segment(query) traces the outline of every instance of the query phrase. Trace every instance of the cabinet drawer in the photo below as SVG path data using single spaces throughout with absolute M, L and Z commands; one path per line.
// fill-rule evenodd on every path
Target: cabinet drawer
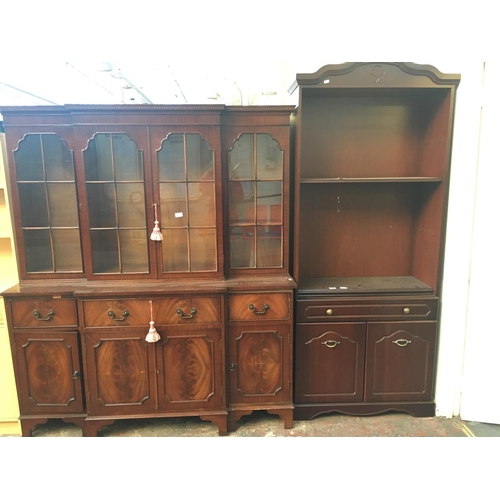
M 53 327 L 77 327 L 78 322 L 77 319 L 76 300 L 72 299 L 49 299 L 11 300 L 10 305 L 12 313 L 12 320 L 13 326 L 18 328 L 29 327 L 38 327 L 42 328 Z
M 436 297 L 416 300 L 393 297 L 367 300 L 357 299 L 327 299 L 305 300 L 297 302 L 297 322 L 310 322 L 344 320 L 356 319 L 365 320 L 389 320 L 393 319 L 410 320 L 435 320 L 437 316 L 438 301 Z
M 255 293 L 253 294 L 233 294 L 229 296 L 229 319 L 239 321 L 256 321 L 269 320 L 290 319 L 291 299 L 290 294 L 282 293 Z
M 85 327 L 97 327 L 148 326 L 151 319 L 150 304 L 150 299 L 100 299 L 96 300 L 83 300 L 83 311 Z M 220 309 L 221 301 L 219 297 L 193 297 L 179 298 L 170 298 L 152 299 L 153 305 L 153 319 L 156 325 L 172 325 L 208 323 L 220 323 L 221 314 Z

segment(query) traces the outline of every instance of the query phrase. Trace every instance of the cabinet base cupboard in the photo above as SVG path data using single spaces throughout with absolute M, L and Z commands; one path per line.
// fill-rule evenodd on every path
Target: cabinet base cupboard
M 54 417 L 81 426 L 83 435 L 94 436 L 118 419 L 197 416 L 217 426 L 220 436 L 237 427 L 240 417 L 261 409 L 280 416 L 288 429 L 292 424 L 293 280 L 289 272 L 289 182 L 291 106 L 256 107 L 131 105 L 121 106 L 2 107 L 9 159 L 9 183 L 13 199 L 12 208 L 21 283 L 3 292 L 15 370 L 23 436 L 30 436 L 34 427 Z

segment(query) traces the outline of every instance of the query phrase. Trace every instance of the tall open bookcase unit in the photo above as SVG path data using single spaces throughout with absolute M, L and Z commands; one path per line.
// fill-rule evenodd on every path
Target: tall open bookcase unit
M 295 419 L 305 419 L 334 410 L 348 414 L 372 414 L 390 410 L 406 411 L 417 416 L 435 415 L 433 396 L 449 175 L 455 96 L 460 76 L 440 73 L 435 67 L 405 63 L 347 63 L 325 66 L 312 74 L 299 74 L 290 91 L 299 91 L 296 125 L 293 274 L 297 282 L 295 345 Z
M 261 409 L 280 416 L 287 428 L 293 425 L 292 385 L 293 293 L 295 283 L 289 272 L 290 118 L 295 106 L 227 107 L 223 105 L 70 105 L 64 106 L 0 107 L 5 126 L 15 242 L 19 265 L 19 282 L 3 292 L 19 402 L 22 433 L 26 436 L 50 418 L 60 418 L 81 427 L 84 435 L 93 436 L 117 419 L 198 416 L 215 424 L 222 436 L 235 428 L 240 417 Z

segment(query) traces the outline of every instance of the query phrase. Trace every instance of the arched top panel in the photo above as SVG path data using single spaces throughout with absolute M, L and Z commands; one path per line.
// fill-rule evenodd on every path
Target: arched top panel
M 376 87 L 389 87 L 416 88 L 442 86 L 458 86 L 461 76 L 457 74 L 444 74 L 431 65 L 421 65 L 412 63 L 396 62 L 357 62 L 324 66 L 314 73 L 306 74 L 297 74 L 296 80 L 289 89 L 290 94 L 300 86 L 320 88 Z

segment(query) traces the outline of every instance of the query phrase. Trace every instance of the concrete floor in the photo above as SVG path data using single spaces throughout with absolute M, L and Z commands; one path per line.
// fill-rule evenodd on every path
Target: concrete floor
M 256 411 L 252 414 L 244 417 L 239 421 L 237 430 L 229 434 L 229 437 L 500 437 L 500 425 L 465 422 L 458 418 L 447 419 L 442 417 L 418 418 L 403 413 L 390 413 L 374 416 L 355 417 L 336 414 L 321 416 L 309 421 L 294 421 L 293 429 L 284 429 L 282 421 L 276 415 L 270 415 L 265 412 Z M 218 436 L 217 426 L 196 417 L 185 417 L 187 418 L 120 420 L 100 430 L 100 436 L 113 437 L 214 437 Z M 33 437 L 72 437 L 81 436 L 81 430 L 76 426 L 57 420 L 51 420 L 46 424 L 36 427 L 33 432 Z

